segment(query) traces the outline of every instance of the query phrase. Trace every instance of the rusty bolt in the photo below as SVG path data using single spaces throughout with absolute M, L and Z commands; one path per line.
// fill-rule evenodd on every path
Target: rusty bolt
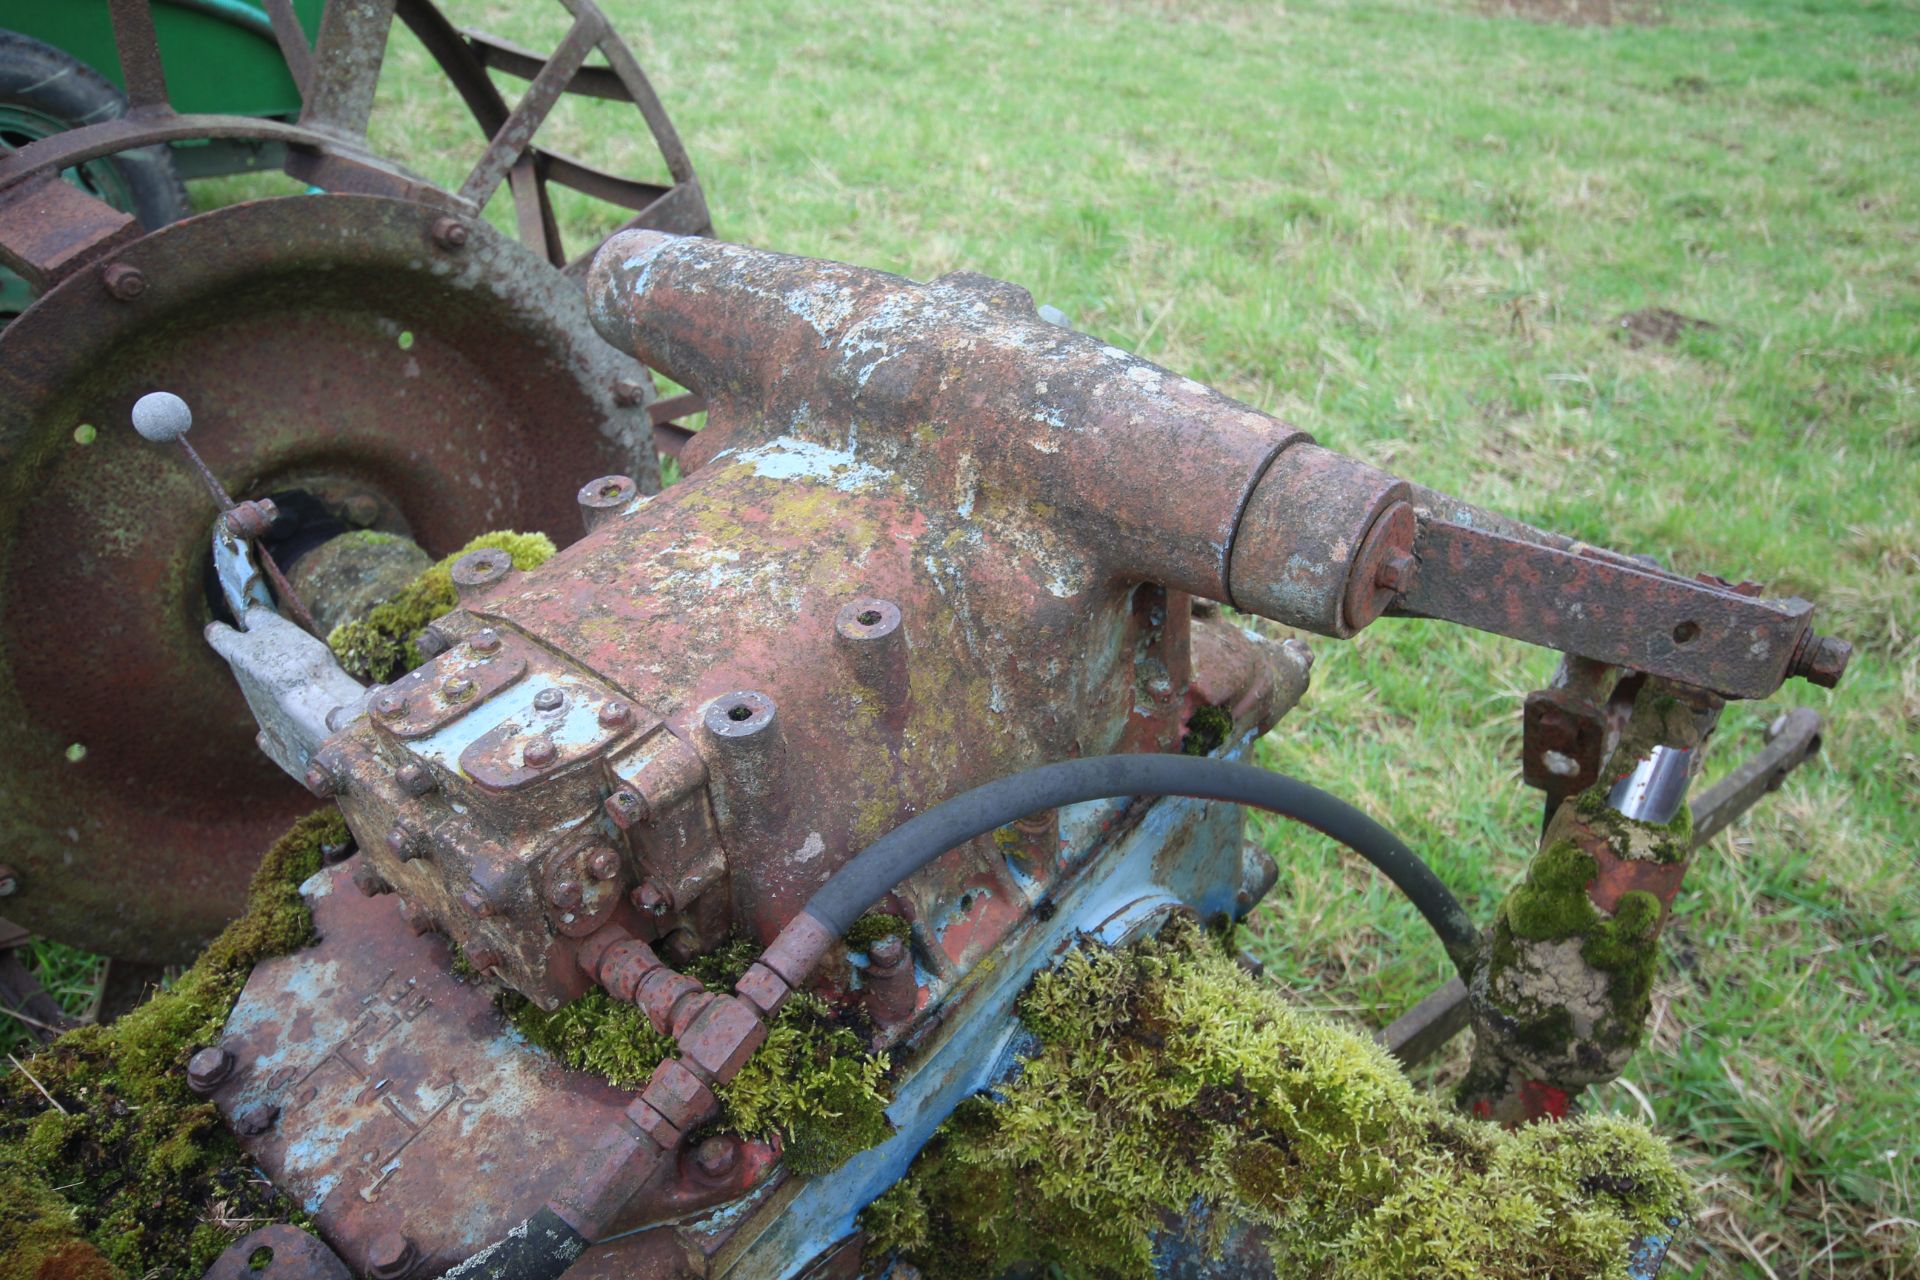
M 614 878 L 620 870 L 620 858 L 614 850 L 604 845 L 594 849 L 587 857 L 586 864 L 589 875 L 595 880 L 604 881 Z
M 641 911 L 657 917 L 666 915 L 671 906 L 671 897 L 656 879 L 647 879 L 632 895 L 633 902 Z
M 304 783 L 311 794 L 320 799 L 333 798 L 339 791 L 338 782 L 334 774 L 317 761 L 310 764 L 304 775 Z
M 463 676 L 451 676 L 442 683 L 440 693 L 445 700 L 451 703 L 462 702 L 473 696 L 477 689 L 475 682 L 470 678 Z
M 890 970 L 898 966 L 905 957 L 906 951 L 904 941 L 896 934 L 888 934 L 873 942 L 867 951 L 871 962 L 878 967 Z
M 272 501 L 262 499 L 238 503 L 225 513 L 225 522 L 236 538 L 249 541 L 262 537 L 269 531 L 278 513 Z
M 497 949 L 485 943 L 481 943 L 467 950 L 466 957 L 470 966 L 478 973 L 484 973 L 498 966 L 501 962 L 502 956 Z
M 1412 588 L 1417 564 L 1412 554 L 1402 551 L 1394 551 L 1383 557 L 1376 571 L 1375 582 L 1377 586 L 1398 593 L 1403 593 Z
M 622 788 L 613 792 L 604 803 L 604 809 L 611 821 L 624 830 L 645 820 L 649 808 L 639 794 L 629 789 Z
M 234 1055 L 223 1047 L 211 1046 L 199 1050 L 190 1057 L 187 1067 L 187 1079 L 190 1089 L 198 1095 L 205 1096 L 213 1092 L 231 1076 L 236 1065 Z
M 353 873 L 353 882 L 362 894 L 369 897 L 391 892 L 391 886 L 367 863 L 363 862 Z
M 536 769 L 546 768 L 554 763 L 558 751 L 550 739 L 542 737 L 529 742 L 523 750 L 522 758 L 525 766 Z
M 131 301 L 140 297 L 146 292 L 148 282 L 142 271 L 126 263 L 114 263 L 107 266 L 103 273 L 103 280 L 108 291 L 115 298 L 122 301 Z
M 467 642 L 472 652 L 483 657 L 489 657 L 498 652 L 501 646 L 501 638 L 499 632 L 492 627 L 482 628 Z
M 413 1242 L 405 1235 L 396 1231 L 388 1231 L 376 1236 L 369 1246 L 367 1254 L 368 1274 L 375 1280 L 399 1280 L 414 1268 L 419 1259 L 419 1253 Z
M 407 701 L 403 694 L 389 690 L 378 695 L 374 703 L 374 709 L 381 717 L 391 719 L 403 716 L 407 708 Z
M 619 700 L 610 700 L 602 705 L 598 714 L 599 723 L 606 728 L 622 728 L 632 721 L 632 709 L 629 703 Z
M 626 407 L 632 407 L 641 403 L 645 394 L 644 384 L 633 378 L 619 378 L 613 383 L 612 394 L 616 404 Z
M 580 907 L 584 899 L 584 889 L 579 881 L 571 878 L 563 878 L 550 885 L 547 896 L 552 905 L 562 910 L 571 911 Z
M 533 704 L 536 710 L 550 712 L 560 709 L 565 705 L 566 699 L 564 693 L 556 688 L 543 688 L 534 695 Z
M 264 1102 L 255 1102 L 240 1109 L 233 1117 L 233 1129 L 243 1137 L 257 1136 L 265 1133 L 273 1127 L 281 1112 L 278 1106 Z
M 464 908 L 474 916 L 484 918 L 494 915 L 495 908 L 491 901 L 477 888 L 469 888 L 460 895 L 460 900 Z
M 469 242 L 470 230 L 462 221 L 452 217 L 441 217 L 432 224 L 431 235 L 436 244 L 447 250 L 459 250 Z
M 694 1168 L 704 1178 L 716 1181 L 723 1179 L 730 1175 L 738 1165 L 740 1156 L 739 1144 L 734 1138 L 724 1135 L 715 1135 L 709 1137 L 699 1144 L 693 1155 Z
M 401 789 L 411 796 L 421 796 L 433 791 L 437 785 L 437 780 L 431 770 L 417 762 L 410 762 L 400 767 L 396 774 L 396 780 Z
M 1788 669 L 1788 676 L 1799 676 L 1820 687 L 1833 688 L 1839 681 L 1851 658 L 1852 646 L 1848 642 L 1833 637 L 1817 636 L 1809 631 L 1797 648 Z
M 0 897 L 9 896 L 16 892 L 19 886 L 18 875 L 11 866 L 0 865 Z
M 409 861 L 419 854 L 419 835 L 410 825 L 403 821 L 396 821 L 386 834 L 385 842 L 396 857 L 403 861 Z
M 429 626 L 423 630 L 413 643 L 424 658 L 430 659 L 443 653 L 450 647 L 448 639 L 436 628 Z

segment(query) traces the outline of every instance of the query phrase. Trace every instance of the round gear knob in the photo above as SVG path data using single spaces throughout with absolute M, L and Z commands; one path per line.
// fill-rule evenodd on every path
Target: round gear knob
M 142 437 L 155 443 L 166 443 L 179 439 L 187 433 L 193 421 L 189 405 L 180 397 L 170 392 L 158 391 L 143 395 L 134 405 L 131 414 L 133 426 Z

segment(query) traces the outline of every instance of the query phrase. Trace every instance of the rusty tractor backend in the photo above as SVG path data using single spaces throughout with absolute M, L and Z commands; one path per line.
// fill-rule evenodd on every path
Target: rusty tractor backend
M 1527 701 L 1523 769 L 1556 814 L 1531 885 L 1568 866 L 1581 927 L 1657 935 L 1695 841 L 1727 822 L 1817 745 L 1817 718 L 1789 716 L 1766 754 L 1676 817 L 1723 702 L 1769 696 L 1788 678 L 1837 681 L 1848 647 L 1813 630 L 1811 606 L 1536 531 L 1351 459 L 1209 388 L 1042 317 L 1019 286 L 966 273 L 927 282 L 648 229 L 612 237 L 587 274 L 586 316 L 609 345 L 703 396 L 709 424 L 677 445 L 685 478 L 656 493 L 652 475 L 554 475 L 571 453 L 512 477 L 533 506 L 573 498 L 583 533 L 537 567 L 485 546 L 451 564 L 455 604 L 419 633 L 419 664 L 365 685 L 294 614 L 300 583 L 274 585 L 269 548 L 245 536 L 249 504 L 228 503 L 211 536 L 230 615 L 206 630 L 245 695 L 264 756 L 343 815 L 357 846 L 305 884 L 318 942 L 261 964 L 189 1074 L 273 1185 L 303 1207 L 320 1239 L 278 1237 L 302 1275 L 776 1277 L 875 1274 L 856 1216 L 897 1180 L 959 1104 L 1018 1071 L 1021 991 L 1078 943 L 1140 940 L 1177 916 L 1222 924 L 1245 916 L 1274 882 L 1274 864 L 1243 837 L 1243 804 L 1320 825 L 1376 862 L 1440 933 L 1462 974 L 1387 1037 L 1411 1061 L 1474 1023 L 1476 1112 L 1510 1122 L 1564 1113 L 1571 1091 L 1619 1072 L 1644 1016 L 1626 963 L 1534 932 L 1514 907 L 1484 937 L 1412 853 L 1339 802 L 1251 767 L 1252 744 L 1307 694 L 1312 653 L 1268 622 L 1338 639 L 1395 616 L 1443 619 L 1560 650 L 1561 675 Z M 890 1097 L 878 1132 L 830 1159 L 731 1124 L 724 1097 L 800 1006 L 862 1052 L 889 1055 Z M 514 1008 L 552 1014 L 587 1000 L 640 1013 L 661 1054 L 626 1087 L 562 1065 L 515 1029 Z M 190 405 L 148 396 L 137 419 L 149 441 L 182 441 Z M 408 213 L 369 199 L 329 214 L 400 238 Z

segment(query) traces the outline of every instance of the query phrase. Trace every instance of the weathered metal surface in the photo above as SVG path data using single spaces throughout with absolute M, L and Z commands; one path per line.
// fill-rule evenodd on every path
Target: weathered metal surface
M 141 236 L 141 228 L 135 218 L 63 180 L 58 173 L 40 173 L 10 188 L 0 190 L 0 263 L 24 278 L 33 290 L 44 290 L 115 249 Z M 123 273 L 110 282 L 103 279 L 100 286 L 111 296 L 127 302 L 143 291 L 145 282 Z
M 56 287 L 0 335 L 0 462 L 7 520 L 0 544 L 0 710 L 10 794 L 5 833 L 30 886 L 8 908 L 38 930 L 97 951 L 159 961 L 186 958 L 238 908 L 252 861 L 309 801 L 252 747 L 255 726 L 218 659 L 199 638 L 209 613 L 202 576 L 212 511 L 191 473 L 124 425 L 137 396 L 164 386 L 193 404 L 201 453 L 226 488 L 242 496 L 351 487 L 437 556 L 490 528 L 544 529 L 564 543 L 578 526 L 572 494 L 583 478 L 615 471 L 657 484 L 644 403 L 621 404 L 613 389 L 645 375 L 590 332 L 577 292 L 539 260 L 477 222 L 458 252 L 434 244 L 433 210 L 383 199 L 345 196 L 245 204 L 176 224 L 130 246 L 113 260 L 140 268 L 150 287 L 135 303 L 98 303 L 98 282 L 83 273 Z M 96 583 L 77 627 L 73 592 Z
M 1562 551 L 1434 519 L 1423 520 L 1414 553 L 1421 566 L 1412 588 L 1393 606 L 1396 613 L 1445 619 L 1739 698 L 1767 698 L 1791 675 L 1811 674 L 1807 649 L 1813 606 L 1802 599 L 1758 600 L 1726 588 L 1574 551 Z M 1815 643 L 1823 675 L 1845 660 Z
M 203 1275 L 202 1280 L 352 1280 L 352 1274 L 338 1256 L 321 1241 L 300 1228 L 283 1223 L 267 1226 L 242 1236 L 219 1255 Z
M 396 1236 L 412 1246 L 411 1275 L 434 1275 L 499 1238 L 578 1178 L 581 1154 L 625 1127 L 635 1095 L 561 1067 L 517 1037 L 494 1005 L 491 987 L 453 977 L 447 943 L 436 934 L 417 934 L 401 919 L 390 896 L 367 897 L 354 890 L 350 864 L 321 872 L 304 887 L 321 940 L 311 948 L 260 965 L 230 1015 L 221 1044 L 233 1064 L 206 1089 L 276 1187 L 297 1200 L 357 1274 L 392 1270 Z M 614 1206 L 611 1233 L 697 1213 L 741 1196 L 772 1174 L 777 1153 L 763 1144 L 730 1138 L 734 1157 L 721 1171 L 690 1154 L 669 1166 L 644 1202 Z

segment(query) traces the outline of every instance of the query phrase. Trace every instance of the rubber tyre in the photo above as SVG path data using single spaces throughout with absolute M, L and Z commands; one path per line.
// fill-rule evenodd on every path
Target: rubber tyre
M 17 32 L 0 29 L 0 105 L 15 105 L 42 114 L 71 129 L 124 115 L 127 105 L 124 96 L 97 72 L 53 46 Z M 150 231 L 191 213 L 187 194 L 166 146 L 157 145 L 123 152 L 106 161 L 124 188 L 124 198 L 112 200 Z M 7 139 L 9 147 L 18 147 L 20 139 Z

